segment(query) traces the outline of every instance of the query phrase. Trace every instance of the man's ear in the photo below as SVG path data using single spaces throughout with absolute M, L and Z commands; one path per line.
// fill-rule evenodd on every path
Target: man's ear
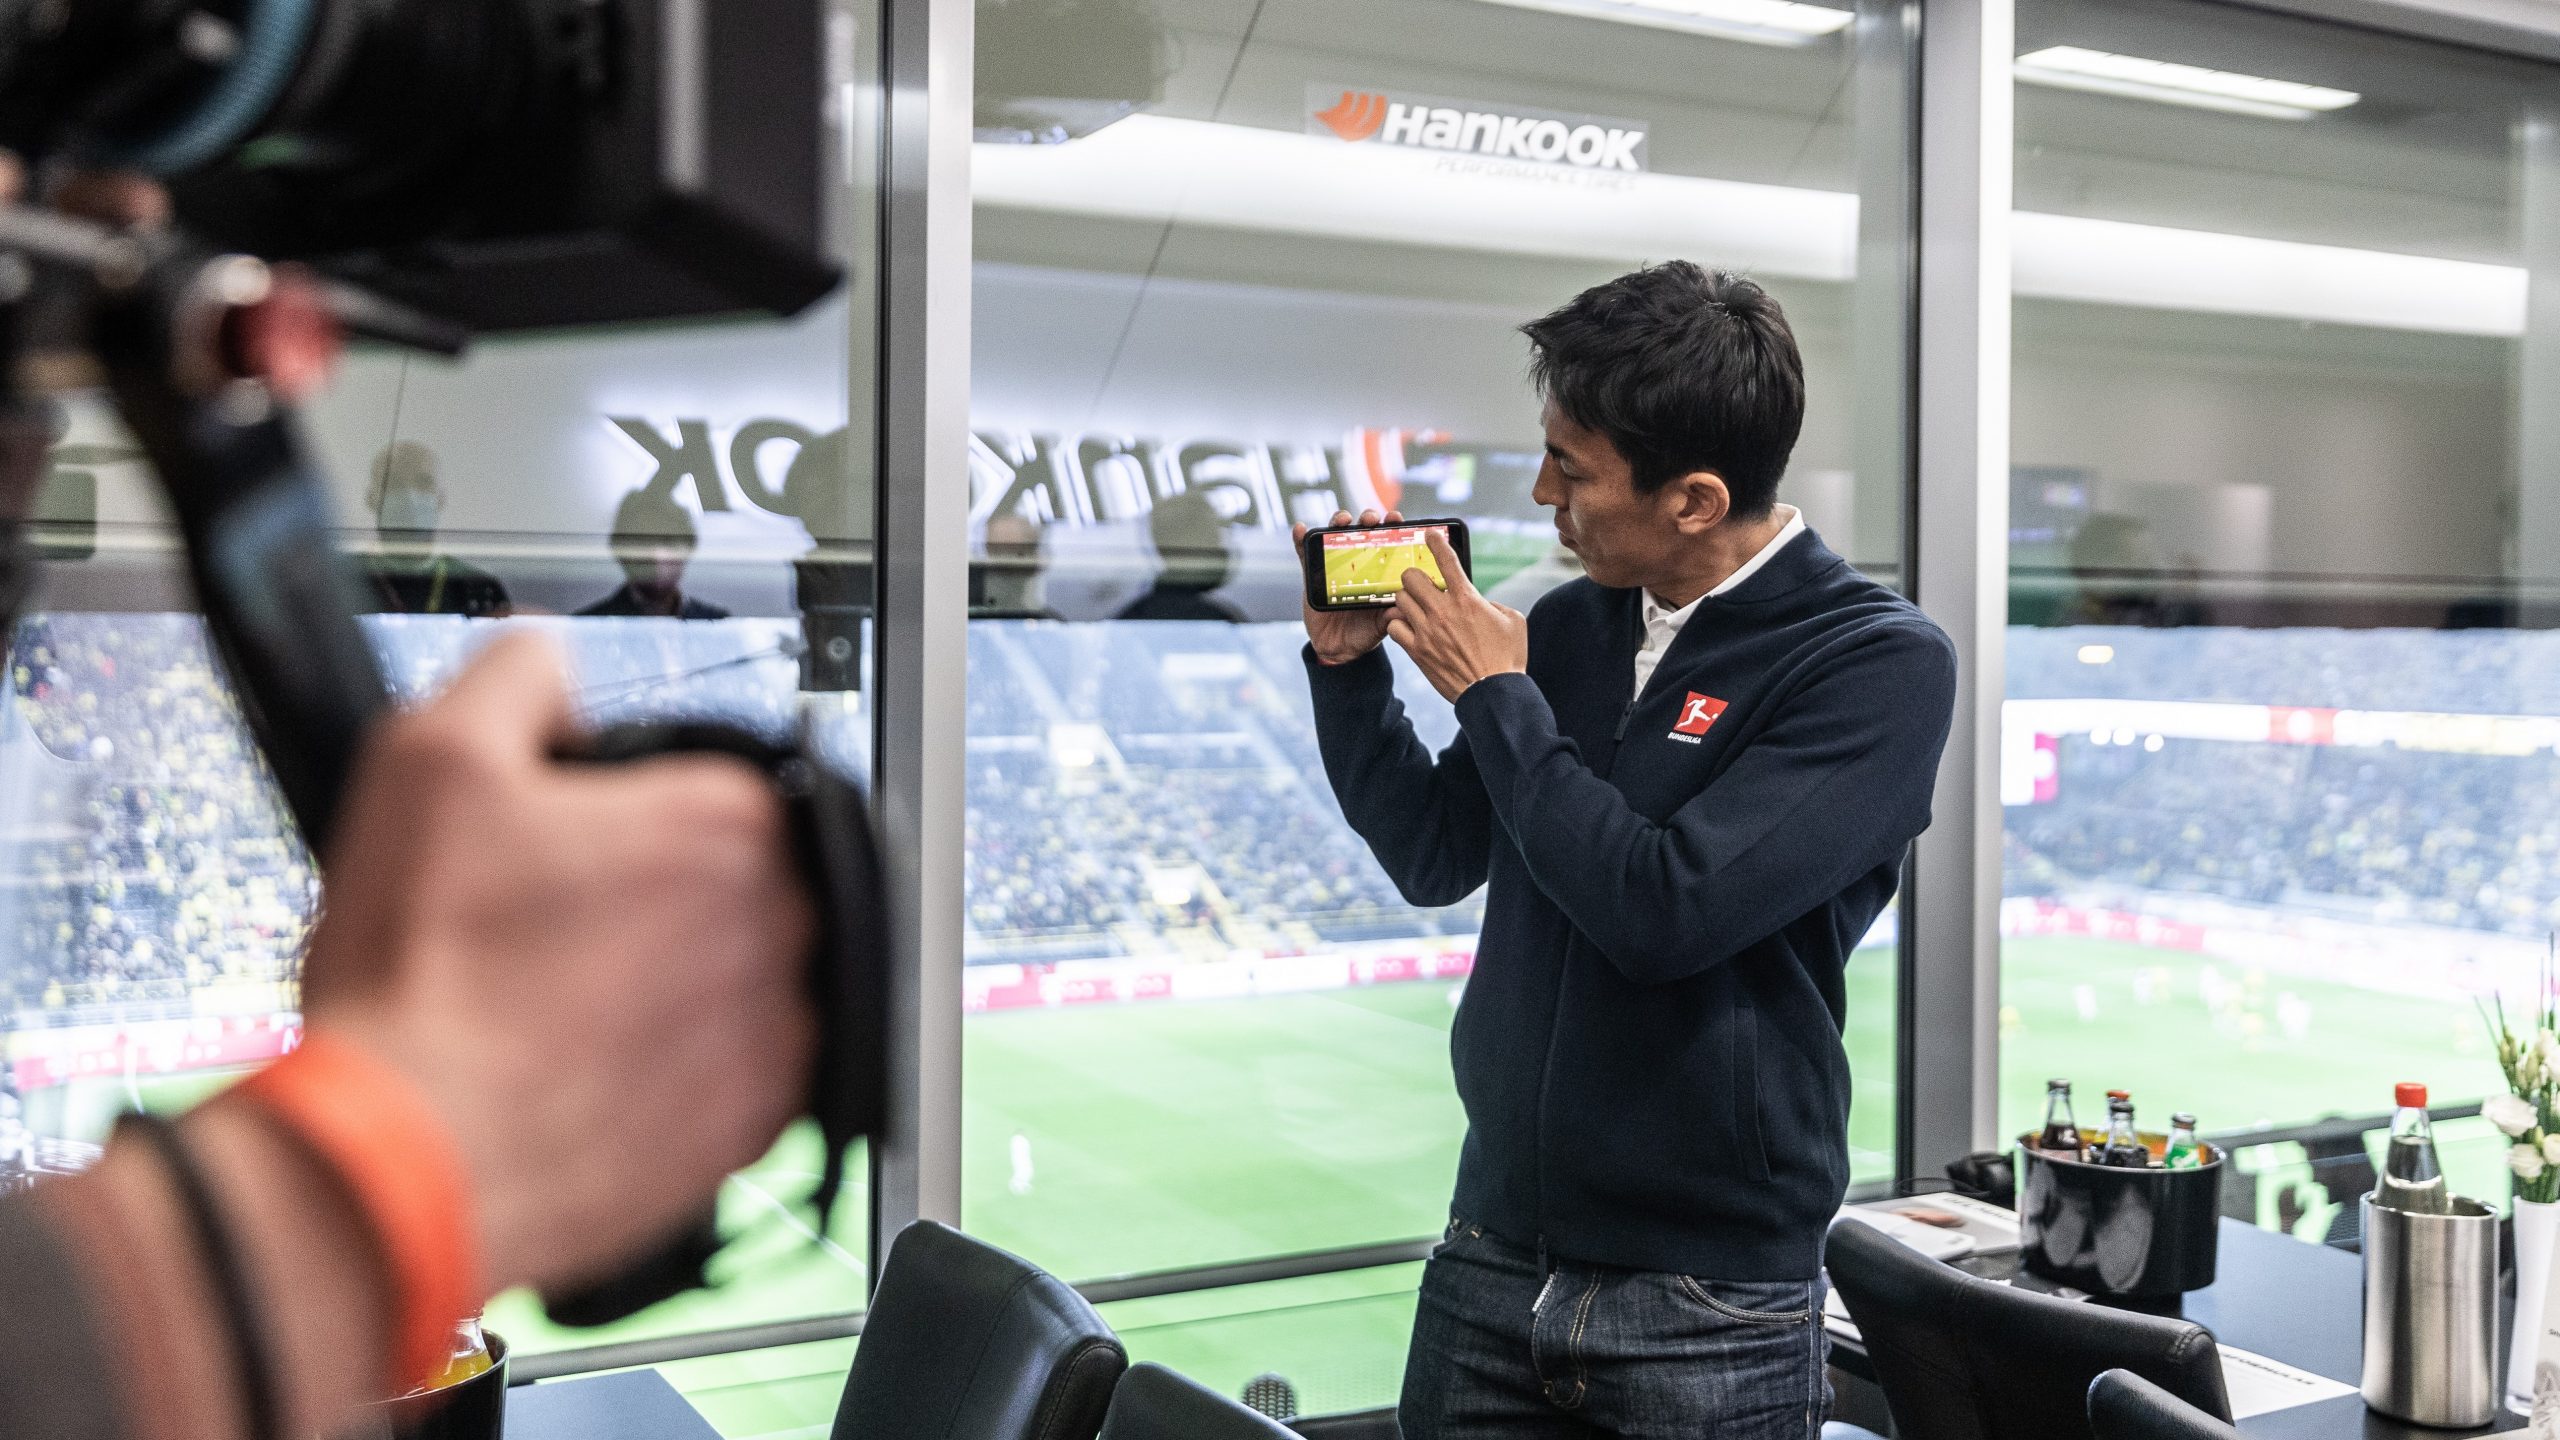
M 1671 516 L 1678 530 L 1685 535 L 1699 535 L 1718 526 L 1731 512 L 1731 494 L 1721 476 L 1713 471 L 1701 470 L 1675 477 L 1665 488 L 1670 492 Z

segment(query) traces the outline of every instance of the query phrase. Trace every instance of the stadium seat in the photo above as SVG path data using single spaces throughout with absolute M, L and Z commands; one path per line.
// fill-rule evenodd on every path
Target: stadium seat
M 2090 1423 L 2097 1440 L 2240 1440 L 2238 1428 L 2195 1407 L 2147 1380 L 2122 1369 L 2111 1369 L 2098 1376 L 2089 1389 L 2087 1401 Z
M 1296 1440 L 1295 1433 L 1274 1420 L 1161 1366 L 1145 1363 L 1132 1368 L 1115 1388 L 1101 1433 L 1103 1440 Z
M 1862 1222 L 1836 1221 L 1826 1243 L 1827 1270 L 1861 1333 L 1900 1440 L 2094 1440 L 2086 1397 L 2099 1373 L 2118 1367 L 2141 1375 L 2212 1415 L 2228 1419 L 2229 1407 L 2214 1338 L 2198 1324 L 2048 1296 L 1972 1276 L 1921 1254 Z
M 918 1221 L 899 1233 L 890 1250 L 832 1426 L 832 1440 L 880 1440 L 913 1435 L 966 1437 L 970 1440 L 1093 1440 L 1127 1363 L 1114 1332 L 1072 1288 L 1016 1257 L 932 1221 Z

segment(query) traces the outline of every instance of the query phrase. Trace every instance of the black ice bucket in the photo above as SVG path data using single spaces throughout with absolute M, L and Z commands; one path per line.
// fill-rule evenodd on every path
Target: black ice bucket
M 2226 1154 L 2217 1147 L 2206 1147 L 2206 1163 L 2193 1169 L 2116 1168 L 2048 1155 L 2034 1147 L 2032 1135 L 2020 1138 L 2017 1199 L 2022 1265 L 2033 1274 L 2100 1296 L 2140 1301 L 2166 1301 L 2214 1282 L 2218 1258 L 2219 1190 Z M 2159 1154 L 2161 1136 L 2139 1136 Z

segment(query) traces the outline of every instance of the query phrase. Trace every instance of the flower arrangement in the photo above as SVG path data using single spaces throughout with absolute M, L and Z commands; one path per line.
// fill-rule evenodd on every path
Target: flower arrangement
M 2547 1204 L 2560 1199 L 2560 1010 L 2547 968 L 2530 1028 L 2520 1031 L 2510 1024 L 2502 999 L 2484 1013 L 2509 1092 L 2483 1101 L 2481 1114 L 2513 1141 L 2507 1163 L 2517 1182 L 2515 1194 L 2521 1200 Z

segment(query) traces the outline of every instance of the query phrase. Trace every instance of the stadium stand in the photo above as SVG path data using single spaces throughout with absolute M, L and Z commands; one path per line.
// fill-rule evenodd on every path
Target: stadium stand
M 2540 938 L 2560 923 L 2560 755 L 2544 745 L 2520 754 L 2489 717 L 2560 715 L 2560 634 L 2539 631 L 2125 630 L 2012 630 L 2008 665 L 2011 698 L 2205 702 L 2297 708 L 2323 717 L 2311 743 L 2274 743 L 2130 733 L 2056 735 L 2053 799 L 2007 808 L 2007 892 L 2049 896 L 2092 887 L 2193 894 L 2386 923 L 2414 923 Z M 2349 710 L 2426 712 L 2428 743 L 2346 743 Z
M 1344 823 L 1321 773 L 1295 625 L 1022 621 L 975 623 L 968 634 L 967 943 L 970 962 L 1028 964 L 1125 957 L 1165 961 L 1313 954 L 1337 945 L 1473 934 L 1477 902 L 1438 912 L 1405 905 Z M 189 616 L 58 614 L 30 618 L 14 642 L 0 731 L 0 822 L 8 841 L 0 927 L 14 947 L 0 990 L 19 1027 L 185 1014 L 207 996 L 284 991 L 317 893 L 311 872 Z M 2008 889 L 2014 897 L 2136 890 L 2538 937 L 2560 922 L 2560 753 L 2467 753 L 2462 745 L 2286 744 L 2100 732 L 2052 736 L 2054 783 L 2046 801 L 2008 809 Z M 2016 700 L 2178 701 L 2439 712 L 2447 724 L 2493 715 L 2560 716 L 2560 637 L 2540 632 L 2105 630 L 2013 630 L 2009 685 Z M 772 730 L 800 717 L 788 620 L 623 620 L 556 621 L 575 655 L 585 707 L 597 720 L 701 715 Z M 370 622 L 387 667 L 405 691 L 430 689 L 469 649 L 473 624 L 448 617 L 396 616 Z M 1447 743 L 1451 711 L 1407 668 L 1398 688 L 1428 744 Z M 858 758 L 865 723 L 856 707 L 830 719 Z

